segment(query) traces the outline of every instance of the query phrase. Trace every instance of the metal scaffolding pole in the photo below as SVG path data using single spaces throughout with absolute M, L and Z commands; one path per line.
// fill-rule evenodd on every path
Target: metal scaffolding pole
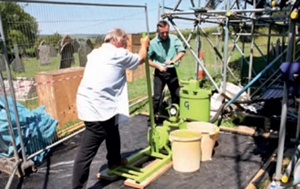
M 193 10 L 189 11 L 175 12 L 166 13 L 171 16 L 176 15 L 185 15 L 198 13 L 213 14 L 219 14 L 224 15 L 228 13 L 229 11 L 229 9 L 227 10 L 212 10 L 200 8 L 190 8 Z M 276 12 L 286 10 L 288 9 L 279 10 L 281 9 L 277 7 L 273 8 L 257 9 L 244 9 L 246 10 L 239 9 L 231 9 L 230 11 L 232 14 L 239 13 L 250 13 L 254 12 L 259 13 L 265 13 Z
M 180 37 L 183 41 L 186 46 L 190 51 L 192 55 L 201 67 L 205 73 L 208 78 L 211 82 L 217 91 L 220 92 L 220 90 L 218 86 L 210 75 L 206 68 L 202 65 L 200 59 L 199 61 L 198 55 L 197 55 L 189 44 L 188 42 L 182 34 L 172 19 L 168 17 L 168 18 L 170 22 L 178 33 Z
M 255 24 L 255 20 L 252 21 L 251 30 L 251 37 L 250 54 L 249 66 L 248 75 L 248 82 L 250 82 L 252 78 L 253 64 L 253 56 L 254 40 L 255 39 L 253 35 L 254 31 Z M 250 97 L 251 94 L 251 87 L 250 89 L 249 87 L 247 92 Z M 256 0 L 253 0 L 253 6 L 256 7 Z M 253 12 L 251 17 L 255 17 L 255 12 Z
M 278 180 L 280 180 L 282 175 L 281 171 L 282 169 L 282 164 L 284 149 L 286 130 L 286 120 L 287 116 L 288 98 L 288 92 L 287 85 L 286 81 L 284 81 L 282 103 L 280 126 L 278 144 L 278 148 L 276 164 L 275 178 L 273 179 Z M 286 58 L 286 62 L 291 62 L 293 61 L 293 57 L 295 36 L 295 32 L 296 20 L 291 19 L 290 22 L 289 32 L 288 39 L 287 53 Z
M 227 65 L 228 47 L 229 29 L 229 17 L 226 17 L 225 22 L 225 24 L 223 28 L 225 32 L 224 33 L 224 37 L 223 56 L 223 61 L 222 78 L 222 89 L 221 91 L 225 92 L 226 90 L 227 74 Z M 230 11 L 229 10 L 230 0 L 228 0 L 226 1 L 228 2 L 224 1 L 226 12 Z

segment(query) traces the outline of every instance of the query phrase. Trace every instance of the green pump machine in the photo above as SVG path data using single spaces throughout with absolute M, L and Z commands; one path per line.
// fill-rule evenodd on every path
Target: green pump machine
M 172 154 L 169 144 L 169 133 L 171 129 L 186 129 L 186 120 L 199 121 L 209 121 L 210 117 L 210 92 L 200 88 L 200 81 L 196 80 L 180 81 L 181 88 L 179 93 L 180 99 L 180 104 L 172 104 L 166 108 L 168 113 L 168 118 L 164 121 L 162 126 L 156 126 L 154 119 L 153 109 L 152 94 L 149 65 L 148 58 L 146 58 L 145 62 L 148 96 L 149 102 L 150 122 L 150 126 L 147 137 L 148 138 L 149 146 L 134 154 L 127 158 L 129 164 L 122 166 L 120 166 L 112 170 L 108 170 L 107 173 L 112 176 L 119 176 L 124 177 L 137 184 L 140 184 L 157 174 L 167 170 L 171 166 Z M 153 159 L 151 166 L 141 167 L 139 166 L 143 159 Z M 179 73 L 176 65 L 175 68 L 179 78 Z M 99 172 L 96 177 L 102 178 Z
M 194 121 L 209 122 L 210 118 L 210 104 L 211 90 L 201 89 L 201 80 L 197 80 L 191 79 L 186 81 L 180 80 L 180 74 L 178 70 L 178 66 L 174 65 L 177 73 L 180 85 L 179 94 L 180 100 L 179 105 L 175 104 L 171 104 L 166 108 L 168 113 L 168 118 L 164 121 L 162 126 L 168 131 L 170 131 L 170 128 L 186 129 L 187 122 Z
M 207 90 L 203 89 L 200 88 L 200 80 L 190 80 L 188 81 L 181 81 L 179 82 L 183 85 L 182 86 L 179 92 L 180 100 L 180 117 L 197 121 L 201 121 L 208 122 L 210 119 L 210 96 L 211 92 Z

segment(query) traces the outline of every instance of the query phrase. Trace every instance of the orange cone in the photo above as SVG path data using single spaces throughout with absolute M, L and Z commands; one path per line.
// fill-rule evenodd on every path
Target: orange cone
M 204 57 L 204 53 L 201 49 L 199 53 L 199 58 L 203 59 Z
M 198 70 L 198 80 L 204 78 L 205 76 L 205 72 L 202 70 Z
M 197 76 L 198 80 L 204 78 L 205 77 L 205 73 L 202 69 L 200 65 L 198 68 L 198 75 L 197 73 L 198 77 Z M 199 59 L 201 64 L 204 66 L 204 52 L 201 50 L 200 49 L 199 55 Z

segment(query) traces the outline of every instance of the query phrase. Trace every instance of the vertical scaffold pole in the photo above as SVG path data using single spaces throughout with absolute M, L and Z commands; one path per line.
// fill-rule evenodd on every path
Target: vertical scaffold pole
M 286 130 L 286 123 L 287 113 L 288 93 L 286 81 L 284 81 L 283 89 L 282 106 L 281 115 L 280 126 L 278 144 L 278 148 L 276 164 L 275 178 L 273 179 L 277 180 L 280 180 L 281 176 L 282 164 L 284 149 Z M 286 58 L 286 62 L 290 62 L 294 60 L 292 58 L 293 56 L 294 43 L 295 35 L 295 31 L 296 21 L 292 19 L 290 19 L 289 29 L 288 40 L 287 53 Z

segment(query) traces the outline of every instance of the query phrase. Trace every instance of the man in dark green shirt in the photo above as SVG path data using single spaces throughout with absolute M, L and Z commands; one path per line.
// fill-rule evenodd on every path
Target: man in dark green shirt
M 179 104 L 179 93 L 178 95 L 179 84 L 177 74 L 173 64 L 177 64 L 180 60 L 185 54 L 185 49 L 182 43 L 176 35 L 169 34 L 169 23 L 163 20 L 158 22 L 157 27 L 157 34 L 158 34 L 155 38 L 151 40 L 148 52 L 149 61 L 149 65 L 155 68 L 154 73 L 154 93 L 153 100 L 154 114 L 157 114 L 159 110 L 160 100 L 162 96 L 162 92 L 166 84 L 169 88 L 172 100 L 172 103 L 176 103 Z

